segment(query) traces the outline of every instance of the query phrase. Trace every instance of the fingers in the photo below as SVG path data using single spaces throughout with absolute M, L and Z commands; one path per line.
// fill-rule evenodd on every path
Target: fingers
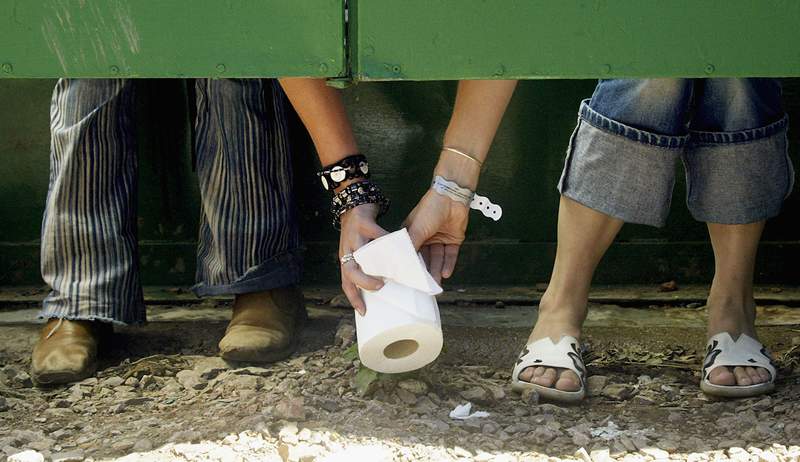
M 366 306 L 360 293 L 359 288 L 372 291 L 379 290 L 384 286 L 384 282 L 380 279 L 366 275 L 360 268 L 355 261 L 351 261 L 341 266 L 342 280 L 342 289 L 353 307 L 363 317 L 366 313 Z
M 460 246 L 453 244 L 448 244 L 444 246 L 444 259 L 441 276 L 446 279 L 451 277 L 454 271 L 457 262 Z
M 363 289 L 374 291 L 381 289 L 385 283 L 381 279 L 366 275 L 358 266 L 355 262 L 351 262 L 343 266 L 342 270 L 345 274 L 345 278 L 350 282 Z
M 343 281 L 342 285 L 342 289 L 349 301 L 353 308 L 363 317 L 366 313 L 366 307 L 359 291 L 355 285 L 351 283 Z
M 431 246 L 427 245 L 421 248 L 420 251 L 423 257 L 426 267 L 430 272 L 430 247 Z
M 417 226 L 412 222 L 407 228 L 410 237 L 415 249 L 420 250 L 430 236 L 426 235 L 421 227 Z
M 429 246 L 430 250 L 430 260 L 429 271 L 438 284 L 441 284 L 442 276 L 442 270 L 444 262 L 444 244 L 432 244 Z

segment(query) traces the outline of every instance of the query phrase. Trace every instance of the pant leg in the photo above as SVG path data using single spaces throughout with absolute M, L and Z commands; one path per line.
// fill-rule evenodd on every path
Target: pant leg
M 569 145 L 563 173 L 558 187 L 561 194 L 592 209 L 627 222 L 664 227 L 670 209 L 677 163 L 689 137 L 687 124 L 694 83 L 688 79 L 647 79 L 643 80 L 615 79 L 600 81 L 591 100 L 584 101 L 579 110 L 578 124 Z
M 794 172 L 788 153 L 787 130 L 789 120 L 782 107 L 780 82 L 776 79 L 748 78 L 744 79 L 706 79 L 698 92 L 697 107 L 690 125 L 691 133 L 690 142 L 683 158 L 686 167 L 687 189 L 687 205 L 694 218 L 700 221 L 724 224 L 741 224 L 759 222 L 780 214 L 784 200 L 793 188 Z
M 197 168 L 202 204 L 198 256 L 197 284 L 194 289 L 198 295 L 233 294 L 261 291 L 298 283 L 301 275 L 300 241 L 292 190 L 292 172 L 285 110 L 286 98 L 276 80 L 242 79 L 196 80 L 197 109 L 196 136 Z
M 138 271 L 136 202 L 137 198 L 137 164 L 132 122 L 134 88 L 130 80 L 60 79 L 54 91 L 51 106 L 51 161 L 49 187 L 42 227 L 41 263 L 42 277 L 52 290 L 44 301 L 41 317 L 138 323 L 146 319 Z

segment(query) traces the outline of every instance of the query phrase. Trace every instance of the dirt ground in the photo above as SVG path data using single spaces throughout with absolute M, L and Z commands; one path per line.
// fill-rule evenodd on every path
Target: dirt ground
M 441 306 L 446 341 L 444 352 L 434 364 L 417 372 L 396 376 L 380 375 L 362 367 L 354 353 L 352 315 L 346 310 L 317 305 L 311 307 L 312 322 L 304 332 L 301 350 L 288 360 L 267 366 L 228 364 L 216 357 L 216 345 L 225 328 L 227 312 L 224 301 L 209 305 L 153 308 L 148 326 L 120 328 L 104 350 L 99 374 L 76 385 L 49 389 L 34 388 L 27 374 L 30 350 L 40 327 L 30 321 L 31 308 L 0 312 L 0 378 L 0 460 L 139 460 L 412 461 L 488 460 L 513 461 L 570 459 L 584 462 L 608 460 L 740 460 L 769 461 L 800 460 L 800 309 L 775 306 L 761 308 L 759 334 L 781 365 L 777 391 L 768 397 L 731 401 L 714 401 L 698 392 L 698 372 L 704 340 L 703 311 L 697 303 L 682 307 L 593 305 L 585 337 L 591 396 L 582 404 L 567 408 L 539 402 L 536 395 L 517 396 L 509 387 L 510 370 L 535 318 L 535 307 L 460 304 Z M 468 402 L 489 416 L 464 420 L 453 420 L 448 414 L 457 406 Z

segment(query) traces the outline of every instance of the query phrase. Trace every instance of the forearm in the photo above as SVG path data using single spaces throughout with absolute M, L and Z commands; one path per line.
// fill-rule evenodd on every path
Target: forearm
M 336 89 L 327 86 L 324 79 L 304 78 L 286 78 L 278 80 L 309 133 L 317 151 L 320 161 L 323 166 L 332 164 L 350 155 L 358 153 L 358 149 L 353 132 L 340 95 Z
M 477 186 L 481 163 L 485 161 L 492 142 L 518 81 L 508 80 L 466 80 L 459 83 L 455 106 L 443 142 L 444 146 L 452 147 L 474 158 L 479 162 L 474 162 L 451 152 L 443 151 L 435 173 L 447 177 L 463 186 L 474 190 Z

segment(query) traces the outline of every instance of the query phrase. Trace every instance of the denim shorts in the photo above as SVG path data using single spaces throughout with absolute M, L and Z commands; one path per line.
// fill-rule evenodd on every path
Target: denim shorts
M 640 80 L 616 79 L 600 81 L 591 99 L 581 103 L 577 127 L 570 141 L 565 165 L 558 188 L 563 195 L 593 209 L 627 222 L 663 227 L 669 212 L 678 159 L 683 161 L 687 184 L 687 205 L 694 218 L 700 221 L 725 224 L 742 224 L 762 221 L 778 214 L 785 199 L 793 187 L 794 173 L 787 151 L 788 118 L 781 105 L 781 88 L 778 79 L 656 79 Z

